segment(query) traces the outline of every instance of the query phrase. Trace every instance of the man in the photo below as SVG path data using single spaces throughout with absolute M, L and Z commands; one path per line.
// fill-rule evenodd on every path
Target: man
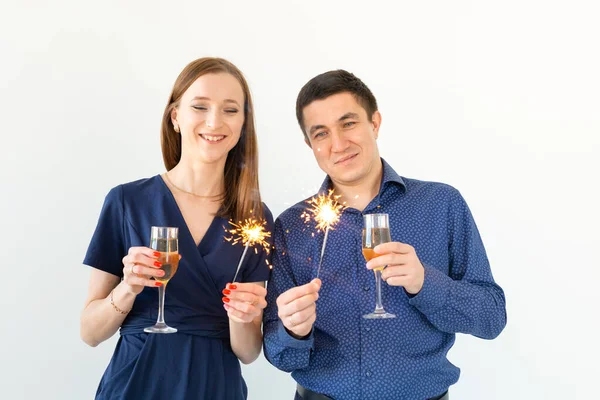
M 329 233 L 319 278 L 314 280 L 324 237 L 300 217 L 309 205 L 301 202 L 282 213 L 275 223 L 272 277 L 268 286 L 268 305 L 264 318 L 264 348 L 267 359 L 279 369 L 291 372 L 298 385 L 296 399 L 411 399 L 448 399 L 448 387 L 457 382 L 460 371 L 445 358 L 458 332 L 493 340 L 506 325 L 505 299 L 502 289 L 494 282 L 485 250 L 469 208 L 458 191 L 447 185 L 400 177 L 379 155 L 377 140 L 382 118 L 373 94 L 361 80 L 346 71 L 338 70 L 322 74 L 309 81 L 299 93 L 296 109 L 299 125 L 320 167 L 327 175 L 319 193 L 333 189 L 346 205 L 339 222 Z M 375 247 L 375 251 L 379 256 L 366 263 L 361 253 L 361 235 L 364 214 L 389 213 L 392 241 Z M 373 268 L 383 267 L 383 302 L 387 311 L 396 315 L 394 319 L 366 319 L 361 316 L 373 311 L 375 302 Z

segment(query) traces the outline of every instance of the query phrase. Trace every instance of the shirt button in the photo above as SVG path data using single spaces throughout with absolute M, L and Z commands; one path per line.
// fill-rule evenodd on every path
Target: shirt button
M 371 377 L 371 375 L 372 375 L 370 371 L 367 371 L 366 374 L 367 377 Z
M 371 328 L 369 327 L 365 327 L 365 331 L 368 332 L 370 332 Z
M 370 289 L 371 288 L 367 286 L 362 289 L 365 291 L 369 291 Z

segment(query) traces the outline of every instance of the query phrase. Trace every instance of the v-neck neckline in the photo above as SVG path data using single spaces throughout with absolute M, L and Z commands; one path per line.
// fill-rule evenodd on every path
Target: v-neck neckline
M 202 256 L 206 255 L 201 252 L 201 249 L 206 246 L 203 246 L 214 229 L 215 224 L 219 218 L 217 216 L 213 216 L 210 224 L 202 237 L 197 244 L 195 240 L 182 213 L 178 203 L 177 202 L 172 191 L 171 191 L 161 174 L 158 174 L 157 177 L 166 191 L 174 206 L 185 230 L 198 250 L 199 250 Z

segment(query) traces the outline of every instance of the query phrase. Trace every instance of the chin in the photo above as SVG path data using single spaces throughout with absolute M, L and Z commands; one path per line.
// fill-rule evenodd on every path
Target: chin
M 198 159 L 207 164 L 210 164 L 218 162 L 223 160 L 227 158 L 227 153 L 221 154 L 223 153 L 216 154 L 212 153 L 206 154 L 208 153 L 203 153 L 198 156 Z

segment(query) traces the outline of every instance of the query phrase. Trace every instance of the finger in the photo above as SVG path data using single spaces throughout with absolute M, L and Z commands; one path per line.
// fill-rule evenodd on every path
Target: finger
M 392 286 L 398 286 L 403 287 L 410 283 L 412 281 L 412 277 L 411 277 L 407 275 L 402 275 L 404 276 L 397 276 L 389 277 L 383 280 L 389 285 Z
M 411 258 L 411 256 L 404 254 L 393 253 L 389 253 L 384 255 L 379 256 L 372 259 L 366 264 L 367 269 L 380 268 L 387 265 L 403 265 L 407 263 Z
M 278 314 L 282 319 L 293 314 L 300 312 L 308 308 L 315 306 L 315 303 L 319 297 L 319 293 L 311 293 L 300 298 L 290 303 L 278 308 Z
M 134 273 L 135 274 L 141 275 L 145 275 L 151 277 L 155 277 L 159 278 L 164 276 L 165 275 L 165 271 L 161 269 L 154 267 L 146 267 L 139 264 L 134 264 L 130 271 Z
M 131 286 L 139 286 L 156 287 L 164 285 L 160 282 L 153 280 L 146 278 L 148 277 L 141 276 L 131 275 L 124 279 L 125 283 L 126 283 Z
M 248 323 L 253 321 L 255 317 L 253 317 L 250 315 L 243 313 L 227 304 L 224 304 L 224 307 L 227 312 L 229 318 L 233 320 L 234 321 L 241 323 Z
M 292 288 L 280 295 L 277 300 L 277 303 L 280 307 L 289 303 L 306 295 L 312 294 L 318 292 L 321 286 L 321 282 L 319 279 L 315 279 L 307 284 Z
M 232 291 L 232 293 L 244 292 L 258 296 L 262 296 L 262 297 L 266 296 L 267 291 L 264 287 L 257 283 L 235 283 L 235 289 L 230 289 L 228 288 L 232 286 L 229 284 L 225 287 Z
M 316 304 L 315 304 L 319 297 L 319 292 L 315 293 L 309 294 L 287 305 L 293 312 L 297 313 L 312 307 L 316 307 Z
M 313 324 L 316 319 L 316 305 L 314 308 L 308 309 L 301 312 L 297 313 L 281 318 L 282 323 L 287 329 L 291 330 L 296 333 L 306 330 L 302 328 L 308 328 L 309 331 Z
M 304 336 L 305 335 L 308 334 L 312 329 L 313 326 L 316 320 L 316 314 L 312 314 L 308 319 L 301 323 L 296 325 L 292 331 L 297 330 L 298 332 L 302 332 Z
M 267 304 L 264 296 L 262 296 L 247 292 L 239 292 L 238 290 L 234 290 L 224 289 L 222 292 L 225 296 L 233 300 L 249 303 L 256 306 L 261 309 L 265 308 Z
M 303 310 L 293 314 L 293 322 L 297 325 L 299 325 L 309 320 L 314 316 L 316 315 L 316 304 L 312 304 L 312 305 L 308 307 Z
M 150 267 L 159 268 L 163 265 L 154 257 L 150 257 L 145 254 L 140 253 L 137 253 L 126 256 L 126 261 L 130 263 L 139 264 Z
M 236 300 L 232 300 L 227 297 L 224 297 L 223 300 L 227 305 L 243 314 L 247 314 L 252 316 L 253 318 L 261 314 L 261 310 L 249 303 Z M 240 316 L 239 314 L 235 316 Z
M 411 245 L 399 242 L 388 242 L 379 245 L 374 248 L 375 252 L 380 254 L 391 253 L 408 254 L 415 251 Z
M 160 256 L 160 252 L 157 251 L 147 247 L 141 246 L 133 246 L 135 247 L 130 247 L 128 251 L 128 255 L 142 254 L 147 256 L 148 257 L 153 258 L 157 258 Z
M 411 275 L 412 268 L 408 265 L 395 265 L 393 266 L 389 266 L 383 270 L 382 275 L 382 279 L 388 279 L 395 276 L 407 276 Z

